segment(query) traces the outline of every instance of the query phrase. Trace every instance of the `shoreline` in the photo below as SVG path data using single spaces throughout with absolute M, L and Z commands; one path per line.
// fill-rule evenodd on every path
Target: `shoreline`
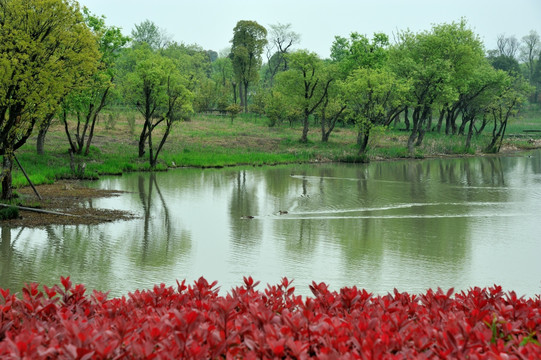
M 80 179 L 72 180 L 60 179 L 51 184 L 35 185 L 43 200 L 39 201 L 29 185 L 16 190 L 21 194 L 16 206 L 24 206 L 47 211 L 64 213 L 66 215 L 35 212 L 21 209 L 19 219 L 4 220 L 0 223 L 2 226 L 17 227 L 42 227 L 50 225 L 95 225 L 108 222 L 121 221 L 126 221 L 138 218 L 135 214 L 118 210 L 89 208 L 81 206 L 93 198 L 111 197 L 118 196 L 123 193 L 122 191 L 98 189 L 87 187 L 83 183 L 93 179 Z M 499 153 L 493 154 L 478 153 L 474 154 L 442 154 L 420 158 L 413 157 L 407 158 L 378 158 L 369 160 L 374 162 L 387 161 L 401 161 L 441 159 L 509 156 L 535 150 L 541 149 L 541 143 L 539 147 L 524 149 L 508 146 Z M 341 163 L 333 160 L 321 161 L 316 159 L 315 161 L 306 161 L 286 163 L 266 164 L 239 164 L 233 165 L 197 167 L 193 166 L 171 166 L 159 171 L 187 168 L 210 169 L 217 169 L 238 167 L 287 166 L 297 164 L 316 164 Z M 118 174 L 103 174 L 113 176 L 121 176 L 128 171 Z

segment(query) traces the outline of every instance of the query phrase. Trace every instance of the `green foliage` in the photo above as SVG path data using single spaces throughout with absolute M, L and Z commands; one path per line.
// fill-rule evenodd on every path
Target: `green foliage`
M 355 124 L 359 132 L 359 139 L 360 153 L 364 152 L 368 144 L 370 134 L 373 127 L 376 126 L 388 125 L 390 121 L 388 114 L 393 112 L 392 110 L 402 105 L 410 88 L 408 81 L 398 80 L 395 75 L 383 68 L 378 69 L 362 68 L 353 71 L 349 77 L 342 84 L 344 96 L 347 106 L 347 116 L 352 123 Z
M 125 75 L 123 85 L 127 100 L 141 113 L 144 119 L 144 124 L 139 139 L 139 157 L 144 156 L 145 143 L 148 142 L 150 168 L 155 168 L 157 164 L 157 158 L 170 133 L 174 123 L 187 118 L 193 111 L 193 94 L 189 89 L 189 80 L 181 71 L 181 66 L 178 60 L 161 55 L 144 44 L 132 50 L 131 58 L 133 70 Z M 158 145 L 153 144 L 153 130 L 162 124 L 164 129 Z
M 77 3 L 59 0 L 3 0 L 0 15 L 0 154 L 7 155 L 4 169 L 2 173 L 3 187 L 2 198 L 11 197 L 11 159 L 13 152 L 25 143 L 32 133 L 33 129 L 57 110 L 60 102 L 73 87 L 91 77 L 96 73 L 100 56 L 96 38 L 85 22 Z
M 112 113 L 108 113 L 105 117 L 106 127 L 105 125 L 106 130 L 113 130 L 115 127 L 117 120 L 117 119 Z
M 502 84 L 498 94 L 489 105 L 487 111 L 493 124 L 492 133 L 492 139 L 486 148 L 486 152 L 493 153 L 499 152 L 503 142 L 509 118 L 516 115 L 521 107 L 525 102 L 528 95 L 532 92 L 532 88 L 522 77 L 514 78 L 507 76 Z
M 7 207 L 0 207 L 0 221 L 5 220 L 15 219 L 19 218 L 19 208 L 15 206 L 11 206 Z
M 339 162 L 350 163 L 368 163 L 370 162 L 369 158 L 366 154 L 362 154 L 360 155 L 347 155 L 338 159 Z
M 113 86 L 113 81 L 117 73 L 115 65 L 120 49 L 130 40 L 122 34 L 119 28 L 106 25 L 104 17 L 99 17 L 90 13 L 87 8 L 83 8 L 84 20 L 93 33 L 98 44 L 101 57 L 98 66 L 98 71 L 91 77 L 81 79 L 63 101 L 62 108 L 66 132 L 70 147 L 74 153 L 87 155 L 94 133 L 95 124 L 101 111 L 106 105 Z M 67 120 L 67 114 L 76 116 L 77 120 L 75 130 L 71 129 Z M 107 117 L 107 121 L 114 120 Z M 113 123 L 109 124 L 114 127 Z
M 154 50 L 160 49 L 165 47 L 170 41 L 169 37 L 164 30 L 160 29 L 155 23 L 147 19 L 139 24 L 136 24 L 134 28 L 131 33 L 132 42 L 134 46 L 145 44 L 149 46 Z
M 327 93 L 329 85 L 334 79 L 329 75 L 328 68 L 316 53 L 311 53 L 305 50 L 298 50 L 288 55 L 289 70 L 279 73 L 275 79 L 275 90 L 272 95 L 279 94 L 276 98 L 284 107 L 285 116 L 291 119 L 295 117 L 302 118 L 303 124 L 303 130 L 301 138 L 301 142 L 307 142 L 308 124 L 309 118 L 322 103 Z M 276 107 L 274 103 L 269 109 L 276 111 Z M 276 113 L 271 113 L 271 118 L 276 116 Z
M 126 115 L 127 124 L 128 122 L 129 133 L 133 135 L 135 133 L 136 117 L 134 113 L 130 113 Z
M 270 25 L 270 36 L 267 48 L 267 63 L 264 68 L 263 77 L 265 84 L 272 86 L 275 75 L 279 72 L 286 71 L 289 67 L 287 59 L 287 55 L 290 51 L 291 47 L 299 42 L 300 38 L 299 34 L 291 30 L 291 24 L 278 24 Z
M 82 16 L 76 4 L 59 0 L 55 1 L 33 0 L 25 1 L 7 0 L 2 2 L 2 11 L 0 18 L 0 154 L 9 148 L 13 148 L 31 132 L 35 124 L 58 107 L 59 102 L 76 83 L 87 78 L 96 72 L 97 61 L 100 57 L 94 35 L 82 20 Z
M 388 55 L 387 49 L 389 45 L 389 41 L 388 36 L 382 33 L 375 33 L 371 41 L 367 36 L 352 32 L 349 39 L 337 35 L 331 47 L 331 58 L 333 62 L 338 63 L 343 77 L 347 76 L 354 70 L 360 68 L 380 68 L 385 65 Z
M 236 104 L 230 104 L 226 109 L 231 119 L 231 123 L 233 123 L 234 120 L 237 116 L 242 110 L 242 108 L 240 105 Z
M 254 21 L 248 21 L 240 20 L 233 29 L 234 35 L 231 41 L 232 44 L 231 53 L 233 68 L 236 80 L 241 85 L 241 104 L 247 112 L 247 102 L 249 85 L 257 81 L 262 61 L 262 54 L 264 47 L 267 43 L 266 37 L 268 32 L 265 28 Z

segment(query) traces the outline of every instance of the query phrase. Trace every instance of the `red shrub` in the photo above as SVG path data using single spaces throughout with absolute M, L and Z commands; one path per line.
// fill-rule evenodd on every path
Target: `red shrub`
M 69 278 L 61 278 L 61 284 L 41 290 L 33 283 L 23 287 L 21 296 L 16 296 L 8 290 L 0 289 L 0 358 L 65 359 L 178 359 L 237 358 L 250 359 L 273 358 L 303 359 L 314 357 L 323 359 L 408 358 L 534 359 L 541 358 L 540 334 L 541 330 L 541 301 L 539 295 L 534 299 L 519 298 L 512 292 L 505 294 L 499 286 L 486 289 L 475 288 L 453 295 L 453 291 L 431 290 L 419 296 L 397 292 L 383 296 L 375 296 L 355 287 L 342 289 L 338 292 L 330 291 L 326 284 L 311 283 L 312 297 L 296 296 L 290 281 L 284 278 L 280 284 L 268 287 L 262 292 L 255 289 L 259 283 L 250 278 L 244 278 L 244 286 L 232 289 L 226 296 L 219 296 L 216 282 L 208 283 L 203 277 L 190 286 L 179 282 L 176 289 L 161 284 L 148 291 L 136 291 L 124 297 L 107 300 L 107 294 L 95 291 L 88 296 L 83 285 L 73 285 Z

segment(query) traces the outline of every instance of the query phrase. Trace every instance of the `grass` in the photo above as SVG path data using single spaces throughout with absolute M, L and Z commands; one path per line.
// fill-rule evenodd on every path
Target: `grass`
M 287 122 L 270 128 L 267 117 L 250 114 L 239 114 L 232 123 L 228 116 L 194 115 L 191 121 L 176 124 L 160 155 L 157 170 L 164 170 L 170 167 L 221 167 L 241 165 L 255 166 L 328 161 L 364 162 L 377 159 L 411 158 L 406 146 L 409 133 L 398 129 L 404 125 L 399 123 L 399 128 L 373 132 L 366 155 L 359 157 L 356 142 L 356 133 L 353 128 L 337 125 L 328 143 L 322 143 L 318 124 L 312 124 L 307 143 L 300 143 L 301 124 L 290 127 Z M 138 135 L 142 126 L 142 119 L 132 112 L 123 110 L 121 112 L 109 111 L 101 116 L 97 125 L 89 156 L 74 156 L 74 168 L 86 163 L 84 178 L 95 178 L 101 175 L 150 170 L 147 157 L 137 158 Z M 51 183 L 58 179 L 74 177 L 70 164 L 66 136 L 60 123 L 53 123 L 46 139 L 46 155 L 38 156 L 35 149 L 35 138 L 31 138 L 16 154 L 34 184 Z M 415 149 L 413 157 L 420 158 L 447 155 L 468 155 L 478 153 L 487 145 L 490 130 L 486 129 L 482 136 L 473 138 L 471 148 L 465 149 L 465 136 L 448 136 L 427 132 L 423 145 Z M 537 145 L 530 138 L 541 138 L 541 133 L 523 133 L 528 129 L 541 129 L 541 107 L 529 107 L 509 123 L 506 143 L 520 149 L 527 149 Z M 13 186 L 20 187 L 29 184 L 16 166 L 13 175 Z M 158 141 L 160 134 L 156 133 L 153 137 Z

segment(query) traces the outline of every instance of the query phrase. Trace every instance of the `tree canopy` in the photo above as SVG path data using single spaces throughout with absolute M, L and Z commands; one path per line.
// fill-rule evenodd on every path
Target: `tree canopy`
M 2 0 L 0 5 L 0 154 L 5 155 L 2 177 L 3 198 L 11 197 L 11 159 L 13 152 L 25 143 L 36 125 L 48 114 L 55 111 L 60 102 L 79 80 L 93 75 L 96 71 L 100 57 L 96 40 L 94 35 L 85 22 L 76 1 L 65 0 Z
M 241 86 L 239 87 L 241 104 L 247 112 L 248 109 L 248 93 L 249 85 L 257 80 L 259 76 L 259 72 L 262 62 L 262 55 L 264 48 L 267 43 L 267 30 L 256 22 L 252 21 L 240 20 L 233 30 L 234 33 L 232 41 L 231 56 L 233 63 L 233 68 L 237 81 Z

